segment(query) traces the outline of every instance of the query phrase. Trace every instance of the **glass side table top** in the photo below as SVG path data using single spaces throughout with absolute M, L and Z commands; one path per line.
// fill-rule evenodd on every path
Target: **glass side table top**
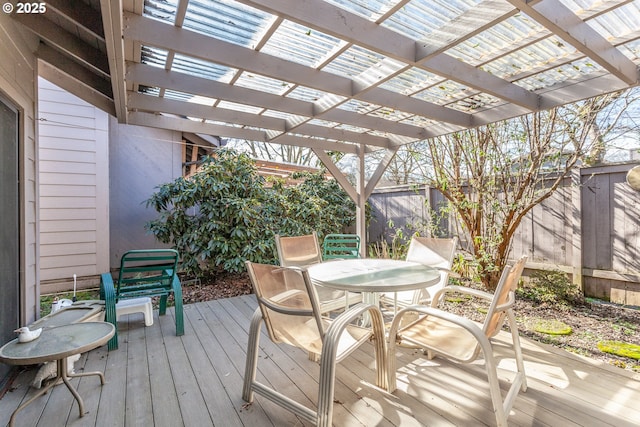
M 41 363 L 48 361 L 56 360 L 84 352 L 105 344 L 115 334 L 115 329 L 112 324 L 104 322 L 84 322 L 48 328 L 44 329 L 39 338 L 27 343 L 20 343 L 15 339 L 4 345 L 0 350 L 0 361 L 15 365 L 25 365 Z

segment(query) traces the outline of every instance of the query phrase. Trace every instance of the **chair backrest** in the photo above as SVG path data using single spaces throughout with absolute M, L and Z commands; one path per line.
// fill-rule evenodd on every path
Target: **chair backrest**
M 457 245 L 457 238 L 430 238 L 417 236 L 412 238 L 408 251 L 406 259 L 408 261 L 416 262 L 436 268 L 449 270 L 452 265 L 455 252 Z
M 320 315 L 318 299 L 308 274 L 306 270 L 253 263 L 247 260 L 246 265 L 259 306 L 271 340 L 277 343 L 286 343 L 313 353 L 321 354 L 324 335 L 324 327 Z
M 116 297 L 127 292 L 142 293 L 146 291 L 153 294 L 153 290 L 163 288 L 170 289 L 174 278 L 177 273 L 177 267 L 179 256 L 177 250 L 167 249 L 150 249 L 146 250 L 133 250 L 125 252 L 121 259 L 120 267 L 116 289 Z
M 322 257 L 318 241 L 317 234 L 314 232 L 308 235 L 284 237 L 277 235 L 275 236 L 276 246 L 281 267 L 282 266 L 289 267 L 293 266 L 302 267 L 322 262 Z
M 360 236 L 353 234 L 329 234 L 324 238 L 323 245 L 323 260 L 332 259 L 343 259 L 360 258 Z
M 512 307 L 515 301 L 515 291 L 525 266 L 527 256 L 523 256 L 510 268 L 504 268 L 497 286 L 491 303 L 488 309 L 483 328 L 486 336 L 490 338 L 496 335 L 500 330 L 508 309 Z

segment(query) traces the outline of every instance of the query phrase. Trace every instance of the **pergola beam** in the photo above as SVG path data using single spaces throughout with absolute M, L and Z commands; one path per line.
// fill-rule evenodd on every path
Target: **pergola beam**
M 97 39 L 101 43 L 105 43 L 104 33 L 104 29 L 101 15 L 96 13 L 94 9 L 81 0 L 46 0 L 47 10 L 55 10 L 60 17 L 67 20 L 84 31 Z
M 116 110 L 116 116 L 119 123 L 127 123 L 126 89 L 124 49 L 124 44 L 122 34 L 122 0 L 100 0 L 101 15 L 103 19 L 105 37 L 114 103 Z
M 581 52 L 604 68 L 609 72 L 629 85 L 635 85 L 638 81 L 638 68 L 636 64 L 619 51 L 607 40 L 578 17 L 569 9 L 557 0 L 544 0 L 533 4 L 525 0 L 507 0 L 513 5 Z

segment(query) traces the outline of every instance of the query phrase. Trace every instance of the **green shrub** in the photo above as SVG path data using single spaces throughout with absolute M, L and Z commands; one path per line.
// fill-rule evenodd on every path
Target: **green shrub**
M 568 308 L 569 306 L 582 303 L 584 300 L 580 290 L 573 284 L 570 281 L 565 273 L 557 270 L 540 270 L 531 274 L 529 283 L 524 283 L 516 289 L 516 294 L 518 297 L 528 299 L 541 304 L 548 304 L 560 308 Z
M 227 149 L 221 149 L 215 155 L 205 160 L 199 172 L 188 179 L 179 178 L 174 181 L 160 186 L 147 201 L 147 206 L 153 207 L 159 214 L 158 218 L 148 223 L 147 228 L 161 242 L 171 244 L 182 256 L 182 267 L 185 272 L 198 276 L 208 271 L 224 270 L 230 272 L 244 271 L 244 260 L 265 263 L 276 263 L 276 258 L 274 234 L 291 235 L 307 234 L 315 230 L 321 237 L 327 233 L 340 231 L 354 220 L 355 205 L 334 180 L 328 180 L 320 173 L 314 174 L 306 173 L 293 175 L 305 180 L 295 187 L 284 187 L 282 181 L 274 180 L 270 188 L 258 173 L 255 163 L 249 156 Z

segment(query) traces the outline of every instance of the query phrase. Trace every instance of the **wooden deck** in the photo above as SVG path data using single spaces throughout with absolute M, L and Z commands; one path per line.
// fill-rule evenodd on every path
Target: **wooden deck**
M 120 348 L 110 353 L 104 347 L 85 354 L 76 365 L 76 370 L 104 370 L 108 383 L 101 387 L 97 377 L 77 378 L 73 380 L 84 399 L 87 413 L 79 419 L 77 405 L 66 388 L 58 386 L 50 393 L 41 397 L 17 415 L 16 426 L 225 426 L 291 426 L 304 424 L 293 415 L 258 396 L 252 405 L 245 405 L 241 393 L 249 318 L 256 306 L 253 295 L 228 299 L 185 305 L 185 336 L 176 337 L 172 313 L 159 319 L 155 310 L 155 325 L 145 328 L 141 313 L 129 315 L 128 321 L 120 324 Z M 374 387 L 372 347 L 365 346 L 339 365 L 334 416 L 335 426 L 448 426 L 495 425 L 482 365 L 462 366 L 426 359 L 420 352 L 402 349 L 400 353 L 398 391 L 391 395 Z M 510 425 L 535 426 L 636 426 L 640 424 L 640 376 L 527 340 L 522 340 L 529 386 L 527 393 L 520 393 L 509 418 Z M 311 406 L 317 389 L 318 365 L 310 361 L 304 352 L 284 346 L 275 346 L 263 335 L 258 377 Z M 0 425 L 6 425 L 13 410 L 33 392 L 28 386 L 37 370 L 29 369 L 19 375 L 12 388 L 0 401 Z M 507 385 L 514 363 L 510 354 L 500 359 L 500 379 Z

